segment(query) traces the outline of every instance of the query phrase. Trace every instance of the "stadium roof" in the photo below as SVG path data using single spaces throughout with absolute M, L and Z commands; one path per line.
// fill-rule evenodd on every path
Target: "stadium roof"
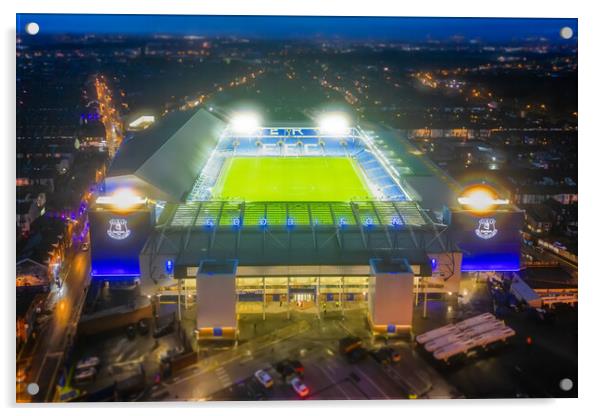
M 186 194 L 192 187 L 196 178 L 215 147 L 226 123 L 205 109 L 182 112 L 175 112 L 156 122 L 152 127 L 137 133 L 122 144 L 110 168 L 105 182 L 106 192 L 110 193 L 115 189 L 125 186 L 140 190 L 145 196 L 155 199 L 177 202 L 183 200 Z
M 232 227 L 228 222 L 222 223 L 221 216 L 229 217 L 229 203 L 215 202 L 184 204 L 169 208 L 173 212 L 164 213 L 140 255 L 150 259 L 167 256 L 174 259 L 176 266 L 188 267 L 197 266 L 203 259 L 237 259 L 242 266 L 307 265 L 368 265 L 371 258 L 405 258 L 412 264 L 418 264 L 430 271 L 430 261 L 425 253 L 455 251 L 455 246 L 444 229 L 420 214 L 417 207 L 410 202 L 404 203 L 410 216 L 415 212 L 419 217 L 408 221 L 404 227 L 392 227 L 386 223 L 369 226 L 361 225 L 362 214 L 358 207 L 350 208 L 348 215 L 355 220 L 342 227 L 336 226 L 336 221 L 322 222 L 315 227 L 309 224 L 287 227 L 285 222 L 275 223 L 266 227 L 260 227 L 254 222 L 247 222 L 239 227 Z M 210 227 L 204 224 L 208 209 L 219 211 L 220 215 Z M 265 212 L 272 212 L 272 207 L 282 211 L 283 202 L 247 204 L 264 206 Z M 332 212 L 346 204 L 338 203 L 315 203 L 322 205 L 333 205 Z M 385 206 L 399 203 L 382 203 L 376 209 L 376 213 L 384 212 Z M 187 216 L 178 211 L 185 208 L 190 210 Z M 245 209 L 245 219 L 251 212 Z

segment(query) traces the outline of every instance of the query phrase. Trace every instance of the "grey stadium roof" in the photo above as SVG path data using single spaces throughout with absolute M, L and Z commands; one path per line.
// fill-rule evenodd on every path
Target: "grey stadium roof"
M 149 198 L 174 202 L 183 201 L 187 192 L 191 189 L 200 171 L 209 157 L 226 125 L 223 121 L 205 109 L 182 112 L 175 112 L 161 119 L 147 130 L 137 133 L 122 144 L 112 163 L 105 181 L 106 191 L 111 192 L 120 186 L 129 186 L 143 190 Z

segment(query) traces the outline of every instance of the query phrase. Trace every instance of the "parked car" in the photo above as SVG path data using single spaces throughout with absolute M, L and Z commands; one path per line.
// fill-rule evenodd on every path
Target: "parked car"
M 175 325 L 173 321 L 161 327 L 157 327 L 153 333 L 153 337 L 155 338 L 159 338 L 163 336 L 167 335 L 173 332 L 174 330 Z
M 546 309 L 540 308 L 530 308 L 528 314 L 533 319 L 538 323 L 549 324 L 554 324 L 556 316 L 552 311 Z
M 262 385 L 266 388 L 271 388 L 273 385 L 273 380 L 271 376 L 264 370 L 259 369 L 261 370 L 257 370 L 254 374 L 255 379 Z
M 353 363 L 357 362 L 363 359 L 369 353 L 366 349 L 362 347 L 362 342 L 360 338 L 356 337 L 346 337 L 339 340 L 339 350 L 341 354 L 345 356 L 349 363 Z
M 290 383 L 295 392 L 297 393 L 299 397 L 304 398 L 308 396 L 309 392 L 309 390 L 307 386 L 302 382 L 300 378 L 296 377 L 292 379 Z
M 75 384 L 84 384 L 93 381 L 97 373 L 97 372 L 96 368 L 92 367 L 75 373 L 74 380 Z
M 149 331 L 149 325 L 147 320 L 143 319 L 141 319 L 138 323 L 138 331 L 140 334 L 141 335 L 147 335 Z
M 285 359 L 276 364 L 275 369 L 281 374 L 285 376 L 291 373 L 293 373 L 301 377 L 303 376 L 304 372 L 304 368 L 302 364 L 297 360 Z
M 126 330 L 127 335 L 128 339 L 132 340 L 135 338 L 136 334 L 136 330 L 134 326 L 135 325 L 129 325 Z
M 81 359 L 76 365 L 76 371 L 80 371 L 88 369 L 97 367 L 100 363 L 100 359 L 96 356 L 92 356 L 84 359 Z
M 398 351 L 394 350 L 393 348 L 387 347 L 383 347 L 379 349 L 369 353 L 378 363 L 383 364 L 389 364 L 393 362 L 400 362 L 401 356 Z
M 265 391 L 263 391 L 259 386 L 252 384 L 254 383 L 250 383 L 246 385 L 246 393 L 248 398 L 253 401 L 264 400 L 265 400 L 266 396 Z
M 304 374 L 304 367 L 300 361 L 298 360 L 290 360 L 290 364 L 298 375 L 302 377 Z

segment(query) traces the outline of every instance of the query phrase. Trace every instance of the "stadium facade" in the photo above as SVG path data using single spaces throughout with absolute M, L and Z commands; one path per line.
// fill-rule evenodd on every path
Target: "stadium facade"
M 313 307 L 318 315 L 332 306 L 342 309 L 351 304 L 365 304 L 374 333 L 399 333 L 411 329 L 413 303 L 417 293 L 457 293 L 463 272 L 518 270 L 523 213 L 506 203 L 483 216 L 458 203 L 461 187 L 420 154 L 399 132 L 380 126 L 358 125 L 333 134 L 311 125 L 280 124 L 237 134 L 225 119 L 206 109 L 171 114 L 123 142 L 111 166 L 100 195 L 90 213 L 92 275 L 98 279 L 139 279 L 159 289 L 179 281 L 196 303 L 198 337 L 235 337 L 240 313 L 261 313 L 267 318 L 272 310 L 289 312 L 299 305 Z M 337 174 L 329 160 L 347 160 L 357 178 L 353 184 Z M 253 177 L 257 169 L 247 167 L 251 164 L 277 158 L 280 170 Z M 125 189 L 137 198 L 124 204 L 115 196 Z M 243 158 L 246 162 L 233 180 L 233 165 Z M 285 158 L 297 160 L 295 170 L 287 170 Z M 299 168 L 298 160 L 307 161 L 311 169 Z

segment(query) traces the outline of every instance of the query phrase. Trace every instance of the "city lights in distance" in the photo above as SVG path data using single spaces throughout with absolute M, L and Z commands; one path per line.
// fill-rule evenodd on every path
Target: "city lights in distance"
M 319 125 L 320 133 L 326 135 L 340 136 L 349 134 L 350 124 L 349 118 L 343 113 L 328 113 L 321 116 L 318 120 Z
M 235 133 L 240 134 L 251 134 L 255 132 L 260 128 L 261 124 L 261 120 L 260 116 L 256 113 L 250 112 L 245 112 L 239 113 L 233 115 L 231 119 L 230 126 L 230 130 Z

